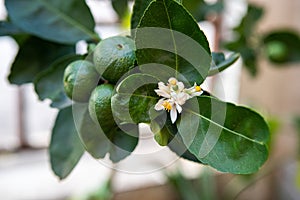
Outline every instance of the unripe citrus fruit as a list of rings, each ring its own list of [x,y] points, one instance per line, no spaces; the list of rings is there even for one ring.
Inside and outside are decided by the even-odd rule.
[[[89,102],[89,112],[91,117],[94,122],[100,125],[104,133],[108,134],[107,133],[111,132],[114,127],[116,127],[111,108],[111,98],[113,94],[114,90],[114,86],[110,84],[103,84],[98,86],[93,90]]]
[[[267,52],[269,59],[275,62],[283,62],[287,59],[288,55],[288,48],[285,43],[278,41],[273,41],[267,44]]]
[[[99,75],[95,69],[94,65],[91,62],[83,60],[78,60],[69,64],[66,68],[64,74],[63,83],[64,81],[64,89],[68,97],[74,100],[74,101],[83,102],[87,102],[93,89],[96,87],[99,79]]]
[[[116,83],[124,74],[134,67],[135,59],[135,45],[133,40],[129,38],[121,36],[112,37],[102,40],[96,47],[94,53],[94,58],[93,58],[95,65],[96,69],[102,77],[112,83]]]

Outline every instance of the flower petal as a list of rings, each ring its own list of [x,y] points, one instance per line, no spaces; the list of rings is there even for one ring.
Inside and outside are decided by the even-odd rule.
[[[176,108],[179,114],[180,113],[182,112],[182,107],[178,104],[176,102],[175,106],[176,104]]]
[[[158,111],[161,110],[165,109],[164,108],[163,104],[164,100],[165,99],[160,99],[155,105],[154,109]]]
[[[177,112],[176,107],[172,107],[171,112],[170,110],[170,115],[172,123],[176,123],[175,122],[177,118]]]
[[[157,93],[157,95],[167,98],[170,98],[171,97],[170,94],[163,90],[157,89],[153,90]]]
[[[183,92],[182,92],[178,94],[177,95],[175,101],[180,105],[182,105],[187,101],[185,100],[189,99],[189,95],[187,93]]]
[[[163,90],[167,92],[170,91],[170,88],[163,83],[164,82],[159,82],[158,84],[158,88],[161,90]]]
[[[195,92],[190,95],[191,97],[190,98],[197,96],[199,96],[204,92],[202,91],[198,92]]]
[[[178,91],[181,92],[184,88],[185,87],[183,83],[182,82],[178,82],[177,84],[178,88]]]

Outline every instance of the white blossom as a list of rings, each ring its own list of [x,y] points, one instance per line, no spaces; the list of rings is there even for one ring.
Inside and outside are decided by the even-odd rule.
[[[168,82],[166,86],[163,82],[158,82],[158,89],[155,90],[156,94],[164,98],[159,99],[154,108],[154,109],[158,111],[161,110],[165,110],[169,112],[170,112],[170,116],[172,123],[175,123],[178,113],[180,114],[182,111],[182,105],[189,99],[196,96],[200,96],[203,92],[200,86],[199,86],[195,83],[193,87],[189,88],[186,89],[183,83],[178,81],[176,78],[172,77],[168,79]]]

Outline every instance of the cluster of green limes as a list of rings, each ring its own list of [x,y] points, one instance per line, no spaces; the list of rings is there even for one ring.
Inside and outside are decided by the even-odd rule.
[[[93,63],[86,60],[78,60],[71,63],[65,69],[63,80],[65,92],[69,98],[77,102],[89,102],[89,112],[92,118],[95,122],[99,122],[104,132],[108,132],[115,124],[113,118],[111,110],[111,99],[114,89],[114,84],[127,72],[134,67],[135,59],[135,48],[134,41],[129,38],[121,36],[114,36],[101,41],[95,48],[93,54]]]

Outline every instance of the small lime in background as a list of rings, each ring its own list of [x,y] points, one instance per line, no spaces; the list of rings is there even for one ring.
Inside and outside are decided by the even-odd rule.
[[[87,102],[93,89],[96,87],[100,77],[96,70],[94,66],[91,62],[84,60],[78,60],[71,63],[66,67],[63,80],[65,93],[66,93],[68,97],[75,101],[80,102]]]

